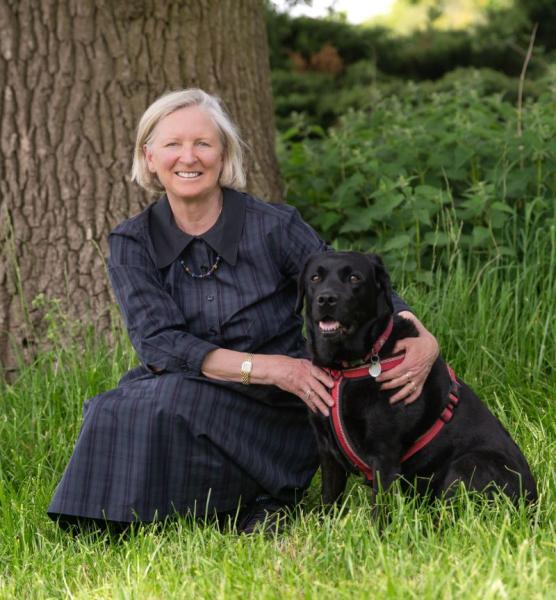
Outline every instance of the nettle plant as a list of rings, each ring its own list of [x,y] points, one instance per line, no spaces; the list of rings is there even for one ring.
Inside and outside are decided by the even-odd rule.
[[[408,84],[406,94],[382,99],[368,112],[350,112],[343,117],[338,125],[327,132],[318,127],[306,125],[300,117],[294,126],[281,135],[279,150],[282,170],[286,183],[287,201],[297,206],[305,217],[324,237],[338,248],[372,250],[382,254],[391,268],[401,267],[415,273],[417,280],[431,283],[430,271],[436,265],[445,265],[455,253],[476,256],[481,260],[503,257],[517,258],[526,251],[527,232],[555,226],[556,217],[556,101],[547,96],[523,106],[519,133],[517,109],[497,95],[483,97],[462,85],[452,91],[424,97],[416,84]]]

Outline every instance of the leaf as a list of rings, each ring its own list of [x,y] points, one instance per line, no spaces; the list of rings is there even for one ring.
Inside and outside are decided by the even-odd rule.
[[[330,230],[334,226],[341,222],[342,218],[342,215],[336,212],[328,211],[322,214],[321,214],[315,219],[315,223],[321,230],[326,232]]]
[[[411,243],[411,238],[406,234],[398,234],[387,241],[382,248],[382,252],[389,252],[393,250],[404,249],[408,247]]]
[[[472,244],[474,247],[481,246],[485,245],[490,239],[490,230],[482,226],[474,226],[472,233]]]
[[[367,183],[366,179],[364,178],[362,174],[357,172],[352,175],[339,185],[333,195],[333,198],[338,202],[339,206],[352,206],[362,203],[362,192]]]
[[[435,231],[433,232],[427,232],[423,239],[424,243],[433,247],[440,247],[449,246],[451,238],[447,233],[439,231]]]
[[[429,287],[433,287],[433,276],[432,272],[428,271],[417,271],[415,274],[415,278],[418,282],[426,284]]]

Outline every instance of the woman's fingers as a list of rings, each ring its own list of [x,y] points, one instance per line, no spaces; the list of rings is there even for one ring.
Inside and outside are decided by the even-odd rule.
[[[313,366],[311,370],[311,375],[318,380],[325,386],[328,388],[332,388],[334,381],[330,375],[321,369],[317,367]]]
[[[316,379],[312,379],[309,385],[301,391],[298,395],[314,413],[317,409],[325,416],[329,416],[329,407],[334,406],[334,400],[324,385]]]
[[[334,406],[334,401],[328,389],[334,384],[332,378],[325,372],[309,363],[310,366],[307,380],[304,378],[305,382],[300,388],[297,394],[313,412],[319,411],[325,416],[329,416],[329,407]]]
[[[405,405],[410,404],[416,400],[420,395],[422,391],[422,384],[418,384],[412,381],[405,385],[395,394],[389,399],[390,405],[403,400]]]
[[[393,378],[386,380],[377,379],[378,382],[384,381],[381,386],[381,390],[397,388],[401,386],[409,384],[417,375],[414,371],[410,370],[406,370],[408,371],[403,371],[398,375],[393,374]]]

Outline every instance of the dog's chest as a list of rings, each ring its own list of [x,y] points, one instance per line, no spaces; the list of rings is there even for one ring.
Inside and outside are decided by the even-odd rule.
[[[386,438],[394,432],[395,428],[392,417],[393,409],[388,400],[389,394],[380,390],[379,384],[371,377],[354,380],[344,380],[340,386],[338,396],[339,410],[348,435],[356,446],[368,448],[375,442]]]

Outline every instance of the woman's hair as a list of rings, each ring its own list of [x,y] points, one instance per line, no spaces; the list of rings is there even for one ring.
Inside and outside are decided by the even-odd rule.
[[[158,193],[165,192],[157,176],[149,170],[143,148],[145,144],[149,145],[152,141],[155,128],[162,119],[176,111],[186,107],[195,106],[203,108],[211,118],[219,133],[223,148],[223,166],[219,181],[219,185],[235,188],[244,188],[246,179],[243,164],[243,143],[239,135],[237,128],[225,111],[218,98],[209,94],[198,88],[190,88],[167,93],[160,97],[147,108],[140,120],[138,125],[133,160],[131,179],[149,192]]]

